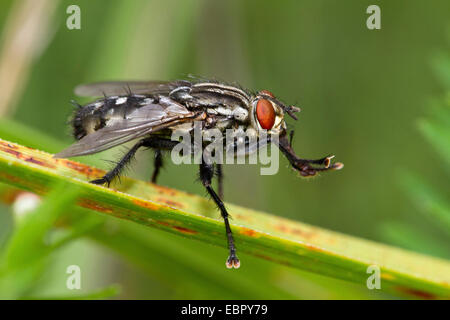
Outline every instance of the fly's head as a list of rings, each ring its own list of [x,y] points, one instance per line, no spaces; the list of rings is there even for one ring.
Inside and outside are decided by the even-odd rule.
[[[301,110],[294,106],[287,106],[277,99],[270,91],[262,90],[254,97],[251,103],[251,121],[254,128],[259,132],[266,130],[269,135],[275,135],[279,138],[277,143],[279,148],[289,161],[294,169],[299,172],[301,176],[306,177],[314,176],[321,171],[338,170],[343,169],[343,163],[337,162],[332,164],[331,161],[334,157],[333,154],[320,159],[313,160],[301,159],[295,153],[292,147],[291,142],[287,135],[287,129],[285,119],[285,115],[287,114],[294,119],[297,120],[295,113]]]
[[[281,135],[286,132],[287,127],[284,118],[286,113],[295,119],[297,119],[294,113],[300,111],[299,108],[292,106],[285,106],[281,101],[277,100],[271,92],[267,90],[262,90],[254,97],[251,103],[251,117],[250,117],[253,127],[259,132],[266,130],[269,135]]]

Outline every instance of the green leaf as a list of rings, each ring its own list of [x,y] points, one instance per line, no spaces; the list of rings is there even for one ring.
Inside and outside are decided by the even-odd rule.
[[[438,228],[442,229],[446,233],[450,236],[450,203],[446,201],[447,197],[439,191],[433,188],[416,175],[404,171],[400,176],[400,181],[404,189],[407,193],[413,203],[420,209],[419,212],[423,213],[429,220],[432,223]],[[448,194],[448,190],[444,190],[443,192]]]
[[[36,210],[26,213],[16,224],[15,230],[1,255],[0,266],[0,295],[4,298],[11,298],[18,297],[32,286],[45,264],[45,260],[54,248],[49,241],[49,233],[54,226],[55,221],[65,209],[70,209],[77,195],[77,187],[61,180],[48,195],[45,200]]]
[[[450,56],[447,52],[441,51],[439,51],[434,54],[431,60],[431,65],[433,69],[433,70],[437,77],[444,86],[446,89],[450,89]]]
[[[113,285],[81,295],[59,296],[53,296],[25,297],[21,300],[83,300],[104,299],[111,298],[117,296],[120,292],[120,286],[114,285]]]
[[[421,119],[419,122],[419,129],[428,140],[433,146],[439,154],[443,157],[446,162],[447,166],[450,165],[450,104],[444,105],[442,103],[437,105],[432,106],[432,114],[429,118],[425,119]]]
[[[439,242],[434,239],[428,234],[420,229],[412,226],[396,222],[390,221],[389,222],[383,223],[379,229],[384,238],[388,239],[390,242],[408,249],[445,258],[449,258],[450,254],[445,244]]]
[[[429,257],[365,240],[337,233],[279,217],[230,204],[226,204],[233,218],[232,226],[239,252],[245,253],[277,263],[339,279],[347,280],[365,286],[368,276],[366,272],[368,266],[375,265],[381,267],[383,289],[399,294],[409,294],[417,297],[440,298],[450,298],[450,263],[444,260]],[[121,185],[114,185],[111,189],[91,184],[86,182],[105,174],[102,170],[65,159],[54,159],[50,154],[0,140],[0,181],[41,194],[46,193],[54,183],[65,181],[77,186],[80,191],[77,203],[79,206],[146,226],[157,228],[176,235],[194,239],[226,248],[223,223],[213,203],[201,197],[148,183],[123,177]],[[224,262],[227,254],[224,249],[223,254]],[[245,259],[241,266],[245,269]]]
[[[72,185],[62,182],[59,186],[55,187],[48,196],[46,200],[34,211],[26,214],[26,217],[18,224],[14,233],[9,242],[2,260],[3,267],[8,270],[22,267],[29,264],[45,255],[49,251],[50,245],[45,243],[45,238],[64,208],[68,208],[74,201],[77,194],[76,188]]]

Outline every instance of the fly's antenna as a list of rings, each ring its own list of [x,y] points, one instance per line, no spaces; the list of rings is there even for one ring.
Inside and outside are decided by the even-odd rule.
[[[287,106],[283,103],[277,99],[273,97],[269,96],[266,95],[265,98],[272,101],[273,102],[280,106],[282,106],[281,107],[285,113],[289,114],[294,120],[298,120],[297,116],[295,114],[296,112],[300,112],[302,110],[298,107],[294,106]]]
[[[296,112],[300,112],[302,110],[298,107],[294,106],[283,106],[284,111],[290,115],[294,120],[298,120],[297,116],[295,114]]]

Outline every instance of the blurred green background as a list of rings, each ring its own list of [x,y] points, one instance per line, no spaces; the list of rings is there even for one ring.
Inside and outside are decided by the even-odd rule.
[[[342,171],[307,180],[299,179],[282,158],[279,174],[272,176],[260,176],[258,166],[225,166],[225,200],[231,202],[345,233],[394,245],[445,258],[450,256],[448,230],[437,227],[436,219],[422,214],[420,199],[409,186],[420,186],[422,178],[449,199],[448,165],[418,129],[418,119],[427,117],[436,101],[445,95],[445,81],[440,81],[439,73],[450,42],[449,1],[320,1],[316,0],[286,1],[209,1],[205,0],[161,1],[130,0],[126,1],[75,1],[81,9],[81,30],[68,30],[66,9],[73,1],[18,1],[4,0],[0,3],[1,49],[0,64],[7,76],[0,93],[11,98],[0,105],[1,117],[23,124],[67,145],[72,141],[66,121],[72,110],[71,98],[83,103],[90,101],[73,96],[73,89],[77,84],[103,80],[176,79],[192,74],[239,82],[242,86],[257,90],[268,89],[284,101],[302,107],[298,121],[288,120],[291,127],[295,129],[294,148],[299,156],[311,158],[332,154],[346,166]],[[120,288],[116,298],[207,298],[266,299],[281,298],[359,298],[366,299],[391,297],[362,287],[291,269],[247,256],[242,268],[233,275],[222,266],[225,250],[121,222],[140,240],[134,255],[128,252],[134,245],[118,250],[119,245],[80,236],[53,253],[42,272],[19,296],[70,297],[89,293],[116,283]],[[204,195],[202,185],[196,182],[197,166],[178,167],[166,161],[166,166],[159,180],[160,184]],[[128,175],[141,179],[149,179],[152,168],[151,152],[140,152]],[[77,292],[66,290],[66,267],[73,264],[80,265],[83,275],[83,288]],[[4,245],[14,226],[10,207],[2,205],[0,212],[0,240]],[[366,8],[375,3],[381,7],[382,30],[368,30]],[[119,148],[85,160],[110,169],[111,164],[100,159],[119,157],[123,150]],[[18,31],[24,29],[33,36],[29,39]],[[8,45],[14,46],[18,51],[11,54]],[[45,151],[55,152],[54,148],[42,146]],[[22,37],[22,42],[14,43],[15,37]]]

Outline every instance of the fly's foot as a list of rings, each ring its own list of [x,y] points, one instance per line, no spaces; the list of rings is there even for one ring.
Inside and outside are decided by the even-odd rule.
[[[340,162],[336,162],[338,163],[334,163],[330,168],[332,170],[341,170],[344,166],[344,164]]]
[[[105,183],[108,188],[110,187],[111,180],[106,177],[104,177],[94,180],[92,180],[89,182],[97,185],[105,185]]]
[[[231,252],[229,257],[228,258],[226,262],[226,267],[229,269],[233,268],[238,269],[240,266],[240,261],[237,256],[234,252]]]
[[[302,177],[311,177],[322,171],[333,171],[342,169],[344,167],[343,163],[339,162],[331,164],[331,160],[335,157],[332,155],[321,159],[315,160],[306,160],[300,159],[293,164],[294,169],[298,171]],[[312,166],[315,165],[321,165],[322,167]]]

